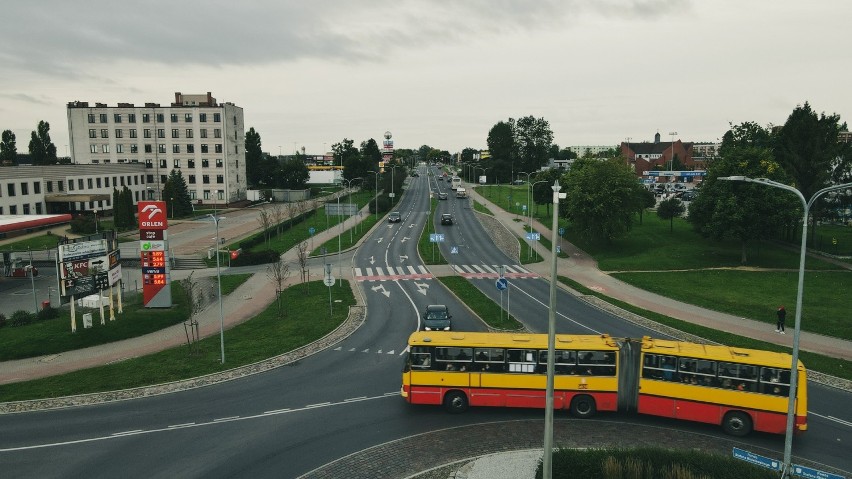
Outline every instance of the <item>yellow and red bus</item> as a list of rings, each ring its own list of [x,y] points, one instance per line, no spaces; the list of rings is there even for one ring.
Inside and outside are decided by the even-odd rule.
[[[754,430],[773,433],[785,433],[791,358],[788,354],[655,339],[613,338],[607,335],[556,335],[554,366],[554,409],[568,409],[575,417],[590,417],[598,411],[636,411],[640,413],[722,425],[727,434],[742,436]],[[450,412],[459,413],[471,406],[544,408],[546,399],[547,334],[455,332],[415,332],[409,340],[402,380],[401,395],[408,403],[442,405]],[[800,362],[795,418],[795,432],[807,430],[807,389],[805,367]]]

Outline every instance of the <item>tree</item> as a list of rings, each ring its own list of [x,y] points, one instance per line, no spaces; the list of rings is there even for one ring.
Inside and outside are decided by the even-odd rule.
[[[513,127],[512,123],[500,121],[491,128],[488,134],[487,143],[491,157],[489,161],[493,166],[494,174],[498,181],[506,182],[511,180],[512,163],[515,159],[515,151],[516,153]]]
[[[162,198],[167,202],[169,210],[167,213],[173,217],[183,217],[190,216],[193,212],[188,186],[179,169],[173,169],[170,173],[163,187],[162,194]]]
[[[753,240],[767,238],[774,232],[795,220],[799,206],[773,188],[756,184],[717,180],[721,177],[740,175],[755,178],[763,177],[786,184],[790,181],[782,168],[775,162],[769,149],[749,146],[730,149],[725,156],[715,161],[710,165],[706,179],[702,182],[701,193],[690,203],[688,220],[699,234],[718,241],[727,238],[739,239],[741,246],[741,264],[747,264],[747,245]]]
[[[32,132],[31,136],[31,140],[29,144],[29,152],[32,158],[33,165],[49,165],[56,164],[57,160],[56,153],[56,147],[51,141],[49,133],[50,126],[48,122],[40,121],[38,125],[37,130]]]
[[[516,150],[516,156],[520,163],[515,171],[536,171],[546,165],[553,140],[553,133],[547,121],[542,118],[536,118],[532,116],[519,118],[513,125],[514,143]]]
[[[2,139],[0,142],[0,166],[14,166],[16,163],[17,150],[16,143],[16,135],[10,130],[6,130],[2,132]]]
[[[719,152],[723,158],[730,151],[737,148],[747,147],[764,148],[771,148],[773,140],[771,130],[771,125],[766,128],[762,127],[754,122],[744,122],[738,125],[730,124],[730,128],[723,136]]]
[[[245,161],[247,182],[251,185],[259,185],[264,178],[264,168],[269,165],[264,165],[265,160],[265,156],[261,148],[261,138],[258,132],[252,127],[246,132],[245,139]]]
[[[661,201],[657,208],[657,214],[661,219],[670,221],[670,232],[673,232],[673,219],[683,214],[686,210],[683,203],[677,198],[673,197],[665,200]]]
[[[343,179],[350,179],[362,176],[371,168],[363,169],[361,163],[361,155],[358,149],[353,146],[354,142],[349,139],[345,138],[340,142],[332,145],[332,151],[334,159],[334,165],[343,165]]]
[[[639,222],[641,226],[643,219],[643,214],[646,209],[653,207],[656,203],[656,198],[654,193],[650,190],[643,187],[637,190],[636,205],[637,212],[639,213]]]
[[[196,315],[202,311],[204,302],[204,294],[203,290],[197,281],[193,279],[194,271],[186,278],[179,281],[185,292],[188,302],[189,317],[184,323],[185,331],[187,339],[187,343],[190,355],[196,354],[200,353],[199,332],[199,324]]]
[[[557,179],[563,186],[565,182],[562,178],[563,172],[555,168],[550,168],[543,171],[537,172],[531,180],[532,196],[532,201],[536,206],[536,212],[538,205],[546,205],[547,209],[547,215],[550,216],[550,208],[553,203],[553,192],[551,187]],[[535,184],[540,181],[544,181],[544,183]]]
[[[276,182],[277,186],[286,189],[305,189],[310,176],[308,168],[304,161],[298,158],[293,158],[283,162],[276,176]]]
[[[267,277],[276,284],[276,303],[277,315],[280,320],[285,314],[282,295],[285,281],[289,278],[290,274],[289,264],[281,257],[279,257],[278,261],[271,263],[267,267]]]
[[[375,140],[371,138],[368,140],[361,143],[360,152],[361,156],[369,161],[371,164],[376,165],[380,162],[382,158],[382,154]]]
[[[264,208],[259,208],[257,220],[262,232],[264,239],[264,244],[267,250],[269,248],[269,235],[271,231],[273,224],[272,212]]]
[[[564,175],[565,185],[563,191],[567,194],[566,205],[559,205],[564,216],[571,221],[573,227],[580,235],[592,240],[607,242],[624,235],[631,229],[637,193],[637,189],[643,187],[637,182],[633,169],[618,157],[604,160],[582,159],[576,161],[570,170]]]

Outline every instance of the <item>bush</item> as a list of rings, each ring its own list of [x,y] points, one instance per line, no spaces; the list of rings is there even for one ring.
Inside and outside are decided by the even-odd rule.
[[[59,309],[51,307],[47,307],[39,311],[35,317],[39,320],[44,320],[55,319],[59,317]]]
[[[6,318],[4,314],[0,313],[0,328],[1,328],[5,326],[7,322]]]
[[[34,314],[29,312],[25,310],[19,310],[14,312],[10,318],[11,325],[14,327],[17,326],[21,326],[30,324],[33,320]]]

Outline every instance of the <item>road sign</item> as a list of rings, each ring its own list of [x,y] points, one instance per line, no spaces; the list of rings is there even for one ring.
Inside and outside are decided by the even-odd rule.
[[[557,254],[561,253],[561,246],[557,245],[556,248],[556,252]]]
[[[451,249],[451,254],[458,254],[458,248],[457,246],[453,246]]]
[[[794,475],[809,479],[845,479],[844,476],[839,475],[825,472],[821,471],[811,468],[794,464],[792,466],[792,471]]]
[[[444,234],[433,233],[429,235],[430,239],[430,242],[444,242],[445,236]]]
[[[565,229],[564,227],[560,227],[558,230],[558,232],[560,236],[564,235],[565,231]]]
[[[310,235],[313,236],[316,231],[317,230],[313,227],[309,227],[309,229],[308,230]]]
[[[331,276],[326,276],[323,281],[326,286],[330,287],[334,285],[336,280],[334,276],[330,275]]]
[[[393,198],[395,197],[395,193],[390,193],[389,192],[388,197]]]
[[[527,210],[527,205],[525,204],[523,206],[522,204],[522,209],[525,213]]]
[[[502,291],[507,289],[508,285],[507,279],[502,277],[496,280],[495,285],[498,290]]]
[[[540,239],[540,233],[534,232],[530,232],[526,233],[526,239],[528,240],[539,241]]]
[[[781,471],[781,462],[778,460],[759,455],[745,450],[734,447],[733,450],[733,457],[753,464],[777,471]]]

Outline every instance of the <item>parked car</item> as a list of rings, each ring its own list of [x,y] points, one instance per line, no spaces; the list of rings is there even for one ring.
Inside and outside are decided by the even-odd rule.
[[[391,223],[399,223],[401,220],[401,216],[399,212],[398,211],[394,211],[389,214],[388,218],[388,222]]]
[[[525,181],[520,179],[517,179],[513,181],[514,186],[515,185],[522,185],[526,183]]]
[[[427,331],[433,331],[440,330],[447,331],[451,330],[451,316],[446,305],[428,305],[423,315],[423,329]]]
[[[450,213],[445,213],[441,215],[441,224],[444,225],[452,225],[453,223],[453,219]]]
[[[448,198],[448,194],[444,192],[439,192],[437,196],[439,200],[445,200]]]

